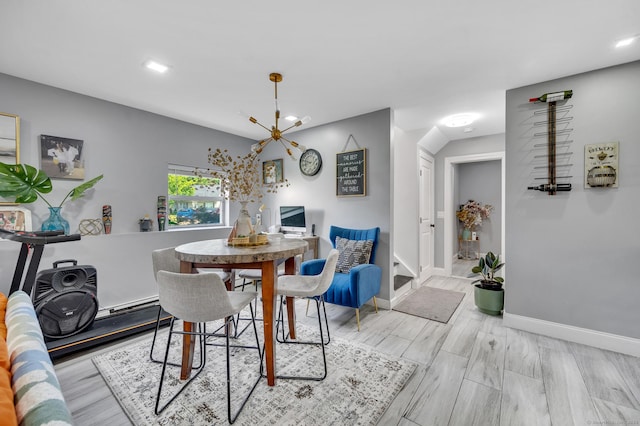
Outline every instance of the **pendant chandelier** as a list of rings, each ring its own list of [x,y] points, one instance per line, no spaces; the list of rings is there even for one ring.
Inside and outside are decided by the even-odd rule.
[[[278,73],[271,73],[269,76],[270,81],[274,82],[275,90],[275,125],[269,128],[257,121],[257,119],[251,116],[249,117],[249,121],[260,126],[269,132],[270,136],[251,146],[251,150],[257,154],[260,154],[266,145],[267,145],[272,141],[276,141],[280,142],[292,160],[297,160],[293,153],[292,148],[296,148],[302,152],[306,151],[306,147],[298,143],[283,136],[284,133],[293,128],[298,127],[306,123],[311,119],[308,116],[296,121],[294,124],[282,130],[279,127],[280,112],[278,104],[277,89],[277,84],[282,81],[282,75]]]

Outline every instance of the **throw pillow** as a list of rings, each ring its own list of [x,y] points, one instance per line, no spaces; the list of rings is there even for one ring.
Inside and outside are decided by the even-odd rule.
[[[336,266],[336,272],[341,273],[348,273],[354,267],[361,264],[368,264],[373,246],[373,240],[351,240],[337,236],[336,239],[336,248],[339,252],[338,260]]]

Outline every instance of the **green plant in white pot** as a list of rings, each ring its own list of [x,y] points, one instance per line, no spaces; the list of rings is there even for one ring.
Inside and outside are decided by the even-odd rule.
[[[27,164],[7,164],[0,162],[0,196],[14,198],[16,203],[30,203],[34,202],[39,198],[43,200],[47,205],[51,216],[43,222],[41,229],[45,231],[63,230],[65,234],[69,234],[69,225],[67,221],[60,216],[60,211],[64,203],[68,200],[75,200],[82,197],[86,190],[94,186],[97,182],[103,178],[103,175],[93,178],[70,190],[63,199],[57,206],[52,205],[43,195],[51,192],[53,188],[51,180],[45,172]]]
[[[500,315],[504,307],[504,288],[503,290],[504,278],[495,275],[505,265],[500,261],[499,254],[497,257],[493,252],[488,252],[485,257],[480,257],[478,265],[472,268],[473,276],[481,275],[483,277],[472,282],[475,286],[474,293],[475,304],[481,312],[491,315]]]

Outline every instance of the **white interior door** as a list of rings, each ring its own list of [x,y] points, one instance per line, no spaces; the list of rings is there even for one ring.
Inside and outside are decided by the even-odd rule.
[[[433,162],[433,158],[426,153],[421,151],[419,158],[419,248],[420,269],[419,274],[419,282],[422,283],[433,275],[434,253],[434,231],[435,223],[433,215],[434,179]]]

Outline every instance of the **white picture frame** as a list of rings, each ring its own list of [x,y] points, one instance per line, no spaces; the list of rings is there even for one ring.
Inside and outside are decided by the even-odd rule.
[[[0,205],[0,229],[8,231],[20,231],[31,232],[32,230],[31,211],[23,207],[15,205]]]

